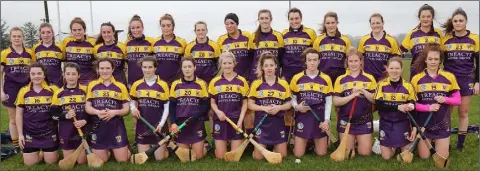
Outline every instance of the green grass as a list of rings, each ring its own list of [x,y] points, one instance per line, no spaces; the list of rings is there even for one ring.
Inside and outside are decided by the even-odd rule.
[[[372,156],[364,157],[358,156],[353,159],[342,162],[334,162],[330,160],[328,155],[320,157],[315,156],[311,151],[303,157],[301,164],[294,164],[295,159],[292,155],[292,151],[290,148],[288,157],[284,159],[282,164],[274,165],[269,164],[265,161],[254,161],[251,156],[251,150],[245,152],[240,162],[236,163],[231,163],[215,159],[213,150],[204,158],[198,161],[189,163],[181,163],[175,156],[171,156],[167,159],[163,161],[155,161],[151,160],[143,165],[135,165],[128,163],[116,163],[113,158],[101,168],[93,170],[438,170],[434,167],[432,159],[424,160],[415,157],[412,164],[404,165],[393,159],[388,161],[384,160],[378,155],[372,154]],[[467,139],[465,151],[461,154],[452,148],[450,155],[451,165],[450,170],[475,170],[479,168],[478,162],[479,162],[478,140],[476,134],[469,134]],[[21,155],[16,155],[0,163],[3,170],[58,170],[58,165],[46,165],[42,163],[32,167],[24,167]],[[479,117],[478,96],[475,96],[471,105],[470,118],[470,125],[479,124]],[[8,116],[5,109],[2,106],[1,111],[0,130],[4,131],[8,124]],[[126,120],[127,129],[130,142],[133,143],[134,139],[132,125],[132,117],[127,115]],[[452,115],[452,127],[458,127],[458,115],[456,109]],[[77,166],[72,170],[85,170],[90,169],[85,165]],[[409,71],[409,61],[405,61],[404,73]],[[457,138],[456,134],[451,136],[451,144],[455,144]],[[329,154],[336,149],[330,147]],[[408,74],[404,74],[403,78],[408,78]],[[374,136],[378,136],[377,132]],[[374,115],[378,118],[377,114]]]

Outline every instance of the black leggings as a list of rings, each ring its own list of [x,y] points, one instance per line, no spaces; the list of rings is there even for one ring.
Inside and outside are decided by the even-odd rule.
[[[58,146],[54,146],[56,147],[46,148],[25,148],[22,150],[24,154],[25,153],[31,153],[40,151],[40,150],[44,152],[54,152],[58,150]]]

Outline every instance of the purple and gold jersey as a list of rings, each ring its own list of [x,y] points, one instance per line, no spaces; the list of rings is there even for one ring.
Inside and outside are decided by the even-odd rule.
[[[47,73],[46,75],[48,79],[49,83],[54,84],[59,87],[63,86],[63,79],[62,72],[61,63],[64,59],[62,47],[59,43],[56,42],[48,47],[47,47],[40,41],[39,43],[35,45],[32,49],[34,53],[36,60],[42,64],[47,68]]]
[[[87,85],[91,81],[97,78],[97,74],[93,69],[93,61],[95,60],[93,48],[96,40],[94,38],[85,36],[85,40],[76,40],[76,38],[69,36],[63,40],[62,45],[62,49],[64,52],[65,62],[70,62],[77,63],[80,68],[80,78],[79,80],[80,84]]]
[[[417,99],[413,86],[405,80],[401,79],[399,85],[396,87],[392,85],[389,76],[388,78],[381,80],[378,84],[374,97],[375,100],[382,100],[387,102],[393,105],[400,105],[410,103],[415,103]],[[390,121],[394,122],[408,119],[408,116],[404,113],[400,111],[390,112],[383,111],[379,111],[379,116],[384,120]]]
[[[154,39],[150,37],[146,37],[143,35],[142,37],[138,38],[129,38],[125,41],[124,45],[125,43],[127,50],[127,54],[128,74],[127,79],[128,87],[130,87],[136,81],[142,78],[143,78],[143,73],[140,66],[138,66],[138,61],[142,59],[143,57],[154,54],[153,53],[153,51]]]
[[[334,37],[329,37],[326,33],[321,35],[314,40],[313,48],[320,52],[320,64],[318,69],[323,72],[327,74],[331,73],[333,69],[345,69],[344,63],[346,59],[346,51],[350,48],[351,44],[349,38],[343,35],[338,31]]]
[[[412,55],[411,65],[413,66],[414,63],[428,43],[436,43],[442,46],[443,46],[441,41],[442,39],[442,34],[440,30],[436,28],[427,33],[424,32],[418,27],[409,32],[406,36],[401,44],[401,47],[400,47],[403,52],[407,52],[410,51]],[[412,66],[410,78],[412,78],[415,74],[415,72]]]
[[[210,83],[208,89],[211,96],[209,97],[214,98],[219,110],[225,113],[227,117],[232,118],[237,118],[240,116],[243,102],[243,100],[247,98],[247,95],[249,88],[248,84],[245,78],[239,75],[235,77],[230,81],[223,76],[225,75],[216,76]],[[214,115],[215,120],[219,116]]]
[[[259,33],[261,34],[258,41],[259,41],[258,44],[253,42],[255,37],[256,33],[252,34],[250,39],[249,40],[249,47],[250,51],[253,51],[253,60],[251,64],[251,68],[249,81],[253,81],[257,79],[256,72],[257,65],[260,55],[264,52],[268,51],[277,56],[277,59],[282,57],[284,52],[284,44],[283,35],[279,32],[272,29],[270,30],[272,31],[265,33]],[[276,69],[279,70],[279,68]]]
[[[384,35],[379,41],[374,38],[372,33],[367,35],[363,36],[359,42],[358,51],[363,54],[364,58],[364,71],[367,73],[372,75],[378,81],[382,76],[382,75],[386,70],[386,66],[387,62],[392,56],[396,55],[401,56],[401,51],[394,37],[391,36],[384,31]]]
[[[170,100],[176,100],[176,118],[186,118],[192,116],[199,108],[200,100],[208,98],[207,83],[201,79],[196,76],[193,81],[187,81],[182,78],[177,80],[173,82],[170,91]]]
[[[260,79],[255,80],[252,84],[248,95],[249,99],[255,100],[255,104],[261,106],[278,105],[282,105],[287,102],[291,100],[291,92],[288,83],[284,80],[280,78],[276,78],[275,83],[271,86],[267,83],[263,77]],[[255,111],[255,118],[261,118],[268,113],[262,111]],[[283,119],[285,111],[280,111],[275,115],[269,117],[279,117]]]
[[[169,85],[175,80],[178,75],[180,71],[180,61],[184,54],[187,42],[182,38],[178,37],[174,35],[174,38],[170,41],[165,40],[162,34],[162,37],[158,38],[155,42],[153,46],[153,52],[157,61],[158,65],[156,72],[160,79],[166,81]]]
[[[138,109],[142,116],[146,118],[149,122],[154,120],[158,122],[162,116],[164,108],[164,104],[168,102],[169,98],[169,89],[168,84],[157,76],[156,82],[151,86],[146,83],[144,79],[137,80],[132,86],[130,90],[130,96],[132,100],[136,100],[138,105]]]
[[[207,81],[205,82],[210,82],[213,78],[217,72],[218,68],[218,59],[220,55],[221,51],[219,45],[213,41],[211,41],[207,36],[207,41],[204,43],[199,43],[197,40],[193,41],[186,46],[184,57],[192,57],[195,59],[195,63],[196,67],[195,74],[197,76],[201,79]]]
[[[452,73],[439,69],[438,74],[435,78],[430,77],[426,70],[414,76],[411,81],[416,93],[417,93],[418,101],[416,102],[423,104],[434,104],[438,102],[433,97],[438,96],[450,97],[452,94],[460,89],[455,77]],[[451,120],[450,116],[452,110],[450,105],[443,103],[438,111],[434,113],[429,124],[426,126],[427,130],[445,130],[449,129]],[[423,123],[426,119],[429,113],[430,112],[417,112],[417,115],[414,116],[417,123]]]
[[[346,74],[339,76],[334,85],[334,96],[343,97],[349,96],[351,94],[354,87],[364,89],[371,93],[374,93],[376,88],[377,84],[373,76],[362,71],[357,77],[352,77],[350,74],[350,70],[347,69]],[[373,117],[372,112],[372,103],[363,95],[359,95],[357,99],[355,110],[352,117],[352,124],[364,124],[372,121]],[[340,107],[339,113],[337,119],[348,120],[349,114],[352,108],[353,99],[346,104]]]
[[[445,71],[451,72],[456,76],[467,76],[478,75],[478,73],[474,73],[475,70],[475,60],[479,60],[479,51],[480,47],[479,40],[479,36],[470,32],[471,31],[467,30],[467,34],[461,38],[453,34],[455,33],[448,34],[443,37],[442,44],[443,44],[442,49],[445,53],[444,67]],[[476,66],[478,68],[480,66]]]
[[[111,58],[114,63],[114,68],[113,75],[115,79],[116,80],[124,84],[126,84],[126,78],[124,70],[126,61],[127,60],[126,51],[126,46],[123,44],[119,42],[116,43],[111,45],[107,45],[103,43],[101,44],[96,45],[94,49],[94,54],[96,58]]]
[[[290,84],[290,88],[292,92],[297,98],[297,103],[299,104],[303,101],[310,106],[313,111],[314,109],[316,113],[320,115],[319,117],[323,118],[325,107],[326,97],[331,96],[333,92],[333,87],[332,82],[329,76],[321,72],[315,77],[313,79],[307,75],[305,71],[295,75],[292,79]],[[311,113],[311,111],[304,113],[298,112],[298,115],[301,115]]]
[[[32,63],[36,61],[35,57],[32,50],[24,48],[22,53],[20,54],[15,51],[12,46],[11,46],[1,52],[1,56],[0,63],[4,66],[3,71],[2,79],[4,80],[4,83],[12,82],[21,84],[22,86],[28,84],[29,73],[28,72],[28,66]]]
[[[25,137],[25,145],[29,147],[45,148],[47,146],[51,147],[51,145],[57,143],[57,122],[52,119],[50,114],[49,114],[53,96],[54,92],[59,89],[54,85],[50,86],[45,82],[41,83],[42,88],[40,92],[34,91],[32,82],[26,86],[22,88],[18,94],[15,104],[18,107],[23,108],[23,133]],[[35,142],[34,139],[44,139],[44,137],[52,137],[49,139],[49,143],[43,142]]]
[[[92,107],[98,110],[103,110],[107,109],[114,110],[120,110],[124,107],[122,105],[129,102],[130,100],[129,94],[125,85],[121,83],[116,81],[112,76],[110,79],[111,84],[107,86],[103,84],[104,80],[100,78],[91,82],[87,88],[87,96],[86,100],[92,103]],[[99,122],[100,118],[96,115],[91,117],[90,121],[91,119],[95,123]],[[114,116],[111,120],[107,121],[101,121],[104,122],[112,122],[118,119],[124,119],[119,116]]]
[[[250,39],[251,35],[251,33],[244,31],[239,30],[240,34],[238,38],[234,38],[229,36],[228,33],[221,36],[218,38],[217,42],[219,45],[222,52],[228,51],[232,52],[235,56],[237,63],[234,70],[241,76],[247,79],[250,75],[251,66],[252,62],[252,56],[250,56],[248,43]]]
[[[303,25],[296,29],[290,28],[283,31],[282,36],[283,34],[284,46],[285,50],[283,58],[283,67],[295,67],[304,68],[304,62],[300,56],[304,49],[312,46],[316,38],[316,34],[314,30],[310,28],[304,27]],[[297,74],[296,72],[292,74]]]
[[[75,88],[68,88],[65,86],[58,90],[54,92],[52,100],[52,107],[57,107],[55,106],[61,107],[63,111],[67,112],[69,110],[73,109],[75,112],[76,116],[75,116],[77,120],[87,120],[87,114],[85,110],[86,95],[86,91],[87,87],[82,85],[80,85]],[[59,131],[60,143],[63,144],[68,138],[72,138],[78,135],[78,132],[71,119],[70,120],[66,119],[67,120],[59,120]]]

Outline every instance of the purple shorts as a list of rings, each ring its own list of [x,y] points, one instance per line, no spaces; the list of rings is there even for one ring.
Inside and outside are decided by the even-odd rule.
[[[129,143],[124,122],[124,119],[121,117],[115,117],[108,121],[101,121],[91,136],[90,141],[91,139],[91,145],[92,149],[106,150],[109,149],[115,149],[127,146]]]
[[[162,137],[158,137],[157,135],[153,133],[153,131],[146,126],[143,122],[139,121],[137,121],[136,127],[135,138],[135,142],[137,142],[139,144],[149,144],[151,145],[156,144],[160,141]],[[165,123],[160,132],[165,135],[168,134],[168,125]],[[155,127],[158,125],[152,125]]]
[[[273,115],[275,116],[268,116],[258,130],[256,131],[255,136],[257,142],[261,144],[269,145],[273,145],[280,144],[286,142],[288,137],[288,132],[285,130],[288,130],[288,127],[286,127],[284,121],[284,116],[280,117]],[[261,116],[257,115],[255,115],[254,123],[255,127],[260,122],[261,118]]]
[[[214,130],[212,134],[212,137],[216,140],[239,140],[243,139],[243,135],[239,133],[226,121],[221,121],[217,119],[214,119],[213,124],[214,122]],[[231,118],[232,122],[237,123],[239,118]]]
[[[475,82],[475,80],[473,76],[456,76],[456,79],[458,84],[460,88],[460,95],[463,96],[472,96],[473,94],[473,90]]]
[[[27,84],[23,84],[11,82],[5,82],[4,85],[4,92],[7,96],[8,94],[8,99],[6,101],[2,102],[3,105],[7,107],[13,108],[17,107],[15,105],[15,102],[17,98],[18,93],[22,87],[23,87]]]
[[[58,139],[56,127],[55,128],[44,135],[36,135],[26,132],[24,132],[25,145],[23,146],[26,148],[38,148],[42,149],[49,148],[54,148],[52,147],[58,148]]]
[[[351,123],[350,127],[349,134],[354,135],[370,134],[373,133],[373,126],[372,128],[373,121],[371,121],[364,124],[355,124]],[[344,133],[348,120],[341,120],[341,119],[337,121],[337,131],[340,133]]]
[[[329,76],[330,76],[332,83],[335,83],[336,79],[340,76],[346,73],[346,71],[343,67],[342,69],[340,68],[333,68],[335,69],[331,69],[330,71],[324,72]]]
[[[74,126],[72,121],[68,120],[63,120],[59,122],[59,129],[58,134],[60,142],[60,148],[64,150],[70,150],[75,149],[81,144],[82,140],[78,133],[77,129]],[[85,134],[86,130],[85,127],[83,127],[82,130]]]
[[[186,144],[193,144],[202,141],[206,138],[207,135],[204,123],[204,121],[200,120],[196,119],[198,120],[190,120],[186,125],[177,135],[176,141],[177,143]],[[176,123],[182,123],[188,118],[177,118],[178,122]]]
[[[80,136],[78,134],[77,136],[70,138],[64,138],[60,137],[60,148],[63,150],[70,150],[77,149],[80,145],[82,142],[82,140]]]
[[[379,135],[380,145],[393,148],[397,148],[402,147],[410,143],[408,139],[410,135],[411,130],[410,129],[410,121],[407,119],[399,121],[394,122],[382,119],[380,119],[379,128]]]
[[[295,119],[296,124],[295,135],[296,136],[306,139],[316,139],[325,137],[327,134],[319,128],[319,124],[312,114],[308,113],[306,114],[297,115]]]

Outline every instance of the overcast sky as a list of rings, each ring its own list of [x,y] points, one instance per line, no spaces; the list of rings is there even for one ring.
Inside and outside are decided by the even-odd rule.
[[[230,12],[236,13],[239,17],[239,28],[253,32],[257,26],[257,12],[262,8],[270,9],[273,14],[272,28],[278,31],[282,31],[288,27],[287,12],[289,8],[289,1],[271,1],[249,2],[245,1],[231,2],[185,2],[146,1],[142,2],[122,1],[117,2],[97,1],[92,2],[93,18],[93,30],[92,28],[89,1],[60,1],[60,23],[62,32],[69,32],[69,23],[75,17],[81,17],[87,22],[87,34],[98,34],[101,23],[110,21],[119,29],[128,30],[128,22],[134,14],[140,15],[144,22],[146,36],[157,37],[161,35],[158,20],[165,13],[172,14],[176,22],[175,32],[177,36],[183,37],[189,42],[194,39],[193,25],[196,21],[203,20],[207,22],[209,31],[208,35],[213,41],[226,32],[223,22],[225,15]],[[339,28],[342,34],[349,34],[355,36],[361,36],[369,33],[370,29],[368,21],[370,15],[375,12],[381,13],[385,20],[385,30],[392,35],[408,32],[418,24],[417,12],[422,5],[427,3],[433,6],[437,12],[435,26],[438,27],[440,23],[444,23],[451,15],[456,8],[461,7],[467,12],[468,18],[467,29],[479,34],[479,1],[431,1],[419,2],[415,1],[409,2],[371,2],[367,1],[361,2],[336,2],[330,1],[312,2],[292,1],[290,6],[299,8],[303,13],[303,22],[305,26],[312,28],[318,32],[322,22],[324,14],[329,11],[337,12],[339,19]],[[8,26],[19,26],[28,21],[32,22],[38,25],[45,16],[43,1],[1,1],[1,17],[8,22]],[[57,34],[59,30],[59,18],[56,1],[48,1],[50,21]],[[120,40],[124,41],[126,33],[120,34]]]

